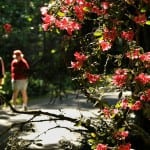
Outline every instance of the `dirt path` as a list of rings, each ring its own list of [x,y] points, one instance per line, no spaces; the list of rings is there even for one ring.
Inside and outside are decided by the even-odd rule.
[[[22,133],[19,138],[21,138],[27,140],[34,140],[43,145],[36,145],[36,143],[31,144],[30,149],[34,149],[34,150],[38,149],[49,150],[61,150],[58,146],[59,141],[62,140],[67,140],[71,141],[76,144],[76,141],[79,137],[79,135],[72,132],[64,128],[54,128],[57,126],[61,126],[69,128],[75,128],[73,123],[66,121],[59,121],[55,122],[43,121],[41,120],[46,120],[50,118],[47,116],[39,116],[34,118],[34,121],[38,121],[31,124],[34,126],[35,132],[22,132]],[[41,111],[53,113],[58,114],[63,114],[66,116],[70,117],[77,118],[81,116],[81,114],[85,116],[85,117],[90,116],[97,112],[97,109],[93,108],[93,106],[89,103],[86,100],[83,96],[79,96],[76,100],[76,95],[69,95],[69,96],[61,101],[57,99],[54,104],[50,104],[50,99],[46,97],[47,98],[37,98],[30,101],[29,102],[29,111],[36,110],[36,111],[41,110]],[[0,131],[1,133],[11,125],[14,123],[18,122],[22,122],[31,119],[32,115],[22,114],[16,114],[11,111],[10,108],[7,107],[0,110],[0,115],[1,113],[0,120]],[[0,141],[3,141],[5,137],[0,137]],[[18,106],[17,109],[21,111],[21,106]],[[2,150],[2,147],[0,147],[1,149]]]
[[[73,123],[64,120],[55,122],[43,121],[41,120],[46,120],[50,118],[47,116],[41,116],[34,117],[33,121],[37,121],[31,124],[34,126],[35,131],[33,132],[32,133],[30,129],[29,132],[21,132],[23,133],[19,135],[20,140],[21,139],[32,141],[36,140],[35,141],[42,144],[43,145],[38,145],[34,142],[30,145],[30,149],[37,150],[39,149],[44,150],[63,150],[58,147],[58,144],[60,140],[68,140],[76,144],[77,140],[80,136],[77,134],[75,134],[64,128],[54,128],[57,126],[61,126],[74,129],[76,128]],[[49,97],[44,97],[36,98],[32,100],[29,101],[29,111],[36,110],[36,111],[40,110],[46,112],[54,113],[57,114],[61,114],[61,113],[68,117],[77,118],[81,116],[82,115],[85,117],[90,117],[96,113],[97,113],[98,109],[94,108],[92,104],[88,103],[85,97],[81,95],[80,95],[77,99],[75,94],[71,94],[67,97],[65,97],[61,102],[58,98],[53,105],[49,102],[51,102]],[[32,118],[32,116],[27,114],[19,114],[13,113],[7,106],[6,108],[0,109],[0,134],[6,130],[4,129],[6,129],[14,123],[26,121]],[[109,103],[113,104],[116,102],[118,95],[117,93],[107,93],[104,98],[105,100],[111,102]],[[1,143],[4,141],[7,136],[1,136],[0,139],[0,150],[3,150],[2,145]],[[17,110],[21,110],[21,106],[18,106]],[[26,131],[29,128],[27,127]],[[129,94],[128,92],[127,95]]]

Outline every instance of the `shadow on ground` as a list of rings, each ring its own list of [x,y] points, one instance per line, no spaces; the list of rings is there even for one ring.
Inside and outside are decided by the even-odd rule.
[[[47,108],[52,109],[56,109],[73,108],[81,109],[85,110],[90,109],[95,109],[93,105],[89,102],[87,100],[84,96],[81,95],[77,97],[76,96],[75,94],[71,94],[66,97],[61,98],[63,99],[56,98],[58,99],[52,99],[49,97],[43,98],[37,98],[37,99],[32,101],[29,103],[29,107],[32,109],[49,109]],[[40,101],[42,102],[39,102],[39,99],[40,99]]]
[[[68,130],[57,128],[54,127],[60,125],[61,125],[65,127],[72,128],[74,128],[74,124],[71,123],[63,120],[57,122],[50,122],[48,121],[44,122],[39,120],[41,120],[49,118],[49,116],[37,116],[39,117],[34,119],[39,122],[34,122],[34,124],[31,128],[34,126],[35,130],[34,132],[29,130],[28,132],[22,132],[20,136],[16,138],[22,138],[26,140],[31,140],[35,139],[43,141],[42,142],[42,146],[36,146],[36,144],[31,144],[33,145],[29,148],[31,149],[38,150],[64,150],[60,148],[58,142],[62,139],[73,141],[80,137],[78,136],[80,135],[70,133]],[[67,116],[74,118],[80,117],[82,113],[83,115],[87,117],[91,116],[91,114],[98,112],[99,108],[95,108],[83,95],[69,94],[61,99],[57,98],[56,99],[52,99],[49,97],[40,97],[29,101],[29,111],[36,110],[40,110],[52,113],[54,113],[58,114],[62,112]],[[11,124],[28,120],[32,117],[31,115],[23,114],[18,114],[14,113],[7,107],[5,108],[0,110],[0,134],[8,128]],[[105,95],[104,100],[109,102],[111,104],[115,104],[118,99],[118,95]],[[0,141],[6,141],[7,137],[14,131],[12,129],[7,135],[3,136],[0,137]],[[4,150],[4,149],[0,142],[0,150]],[[21,109],[21,106],[18,106],[18,109]],[[53,128],[55,129],[49,130],[49,128]]]
[[[31,140],[35,139],[43,141],[42,142],[42,146],[36,146],[36,144],[31,144],[33,145],[29,148],[31,149],[38,150],[38,149],[45,150],[64,150],[59,147],[59,140],[64,139],[73,141],[74,140],[79,136],[74,134],[73,134],[69,131],[63,128],[57,128],[54,127],[59,124],[64,126],[65,127],[73,128],[74,124],[66,121],[52,122],[41,122],[39,121],[38,123],[34,123],[35,130],[34,132],[30,131],[26,132],[25,131],[21,132],[20,136],[16,137],[17,138],[22,138],[26,140]],[[80,94],[77,98],[76,94],[71,94],[62,99],[56,98],[58,99],[52,99],[49,97],[44,97],[42,98],[40,97],[29,101],[29,111],[36,110],[40,110],[49,112],[54,113],[61,113],[60,110],[64,111],[63,113],[68,116],[71,117],[75,118],[80,116],[82,111],[84,112],[88,112],[89,114],[89,110],[91,110],[95,109],[91,103],[87,101],[85,97],[81,95]],[[12,124],[22,122],[29,120],[32,116],[31,115],[23,114],[18,114],[11,111],[9,107],[4,107],[0,109],[0,150],[4,150],[6,145],[5,145],[7,141],[9,136],[14,132],[14,129],[9,130],[9,132],[5,133],[9,128]],[[37,120],[35,121],[49,118],[48,116],[41,116],[34,119]],[[21,106],[18,105],[16,109],[21,110]],[[48,129],[52,127],[56,128],[55,129],[50,130]],[[19,125],[18,128],[20,128]]]

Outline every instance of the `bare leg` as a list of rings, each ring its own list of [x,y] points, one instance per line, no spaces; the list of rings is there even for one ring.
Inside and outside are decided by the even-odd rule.
[[[0,85],[2,85],[2,81],[3,81],[1,77],[0,81]]]
[[[18,90],[14,90],[13,93],[12,98],[14,106],[15,104],[16,106],[16,100],[18,96],[19,91]]]
[[[26,106],[27,106],[28,102],[28,99],[27,90],[21,90],[22,97],[23,101],[23,105]]]

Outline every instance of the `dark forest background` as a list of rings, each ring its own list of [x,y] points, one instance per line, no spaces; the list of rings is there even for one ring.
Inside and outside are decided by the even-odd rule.
[[[15,49],[21,49],[29,63],[31,68],[30,73],[29,91],[29,95],[33,96],[45,94],[45,93],[49,92],[52,87],[59,87],[60,90],[72,89],[74,87],[72,83],[71,76],[71,72],[69,69],[70,63],[73,58],[73,54],[78,48],[77,42],[70,41],[66,41],[66,39],[60,34],[55,34],[49,31],[45,32],[43,31],[41,26],[42,22],[42,18],[40,8],[50,1],[48,0],[14,0],[16,1],[8,0],[1,0],[0,3],[0,56],[4,59],[6,72],[5,82],[4,89],[10,91],[11,87],[10,76],[10,65],[12,58],[12,51]],[[145,27],[140,27],[139,32],[139,42],[146,51],[150,50],[150,26],[143,26]],[[7,23],[12,24],[12,32],[6,33],[2,26]],[[83,29],[83,34],[87,34],[90,27],[93,24],[89,22],[87,28],[86,24]]]

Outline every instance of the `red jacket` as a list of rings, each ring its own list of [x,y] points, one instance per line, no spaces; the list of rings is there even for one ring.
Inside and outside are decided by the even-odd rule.
[[[17,59],[12,60],[11,65],[11,79],[17,80],[26,79],[28,78],[29,66],[28,62],[23,58],[22,57],[20,61],[15,60]]]

